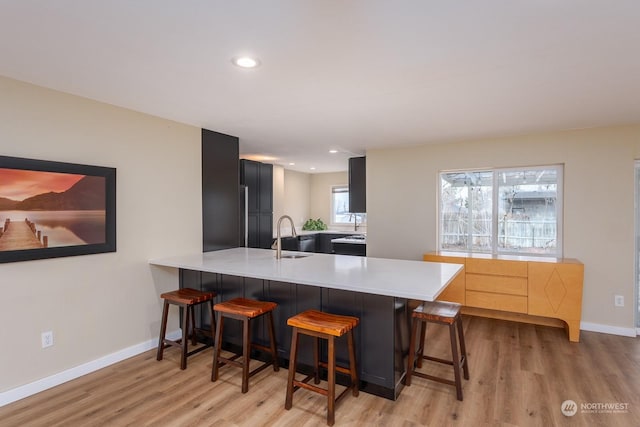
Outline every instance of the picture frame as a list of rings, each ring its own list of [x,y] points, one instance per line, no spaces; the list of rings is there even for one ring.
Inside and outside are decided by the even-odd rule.
[[[0,263],[115,252],[116,248],[116,168],[4,156],[0,156]]]

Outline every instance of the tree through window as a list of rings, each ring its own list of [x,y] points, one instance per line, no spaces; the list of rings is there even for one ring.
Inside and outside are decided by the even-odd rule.
[[[439,238],[441,250],[542,255],[561,256],[562,204],[562,165],[536,167],[444,172],[440,174],[441,187],[439,209]]]

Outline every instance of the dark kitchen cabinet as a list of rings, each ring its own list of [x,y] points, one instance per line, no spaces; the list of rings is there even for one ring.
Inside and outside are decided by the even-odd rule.
[[[239,199],[238,186],[239,164],[238,160],[239,152],[239,141],[236,137],[204,129],[202,129],[201,151],[202,159],[202,210],[203,252],[238,247],[239,211]]]
[[[366,213],[366,157],[349,158],[349,211],[353,213]]]
[[[366,244],[354,243],[332,243],[333,247],[333,253],[339,255],[347,255],[366,256]]]
[[[316,235],[312,234],[313,235],[300,235],[296,237],[287,236],[281,238],[281,245],[282,250],[296,251],[305,252],[316,252]]]
[[[317,236],[318,242],[317,247],[317,251],[321,253],[331,254],[335,252],[333,250],[333,245],[331,240],[347,236],[348,234],[321,233],[320,233]]]
[[[302,235],[298,237],[298,251],[305,252],[316,252],[317,248],[316,235]]]
[[[286,366],[290,355],[291,329],[287,324],[288,318],[307,309],[311,309],[358,317],[361,321],[354,331],[357,364],[361,391],[395,400],[403,386],[401,381],[405,372],[409,340],[410,311],[406,299],[314,286],[213,273],[179,269],[180,288],[191,288],[217,292],[216,302],[229,300],[238,297],[272,301],[278,304],[274,314],[277,349],[282,365]],[[222,347],[227,350],[241,351],[242,329],[239,322],[225,322]],[[268,331],[263,318],[252,323],[251,337],[254,342],[264,345],[269,344]],[[312,342],[301,338],[301,350],[298,359],[304,370],[309,371],[313,363]],[[205,305],[196,308],[196,325],[207,329],[212,322]],[[335,348],[338,361],[343,363],[348,360],[345,340],[341,338]],[[326,359],[327,345],[323,341],[320,346],[321,359]],[[266,361],[266,354],[253,350],[252,357]],[[338,375],[336,382],[345,386],[348,380],[346,376]],[[210,341],[210,337],[200,336],[201,341]]]
[[[240,161],[240,184],[246,186],[248,197],[247,209],[248,235],[248,247],[270,249],[273,239],[273,165],[244,159]]]

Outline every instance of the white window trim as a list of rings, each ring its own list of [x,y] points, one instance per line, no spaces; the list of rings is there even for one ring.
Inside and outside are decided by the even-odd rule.
[[[348,193],[349,189],[348,184],[338,184],[330,186],[330,210],[329,215],[330,221],[330,225],[347,225],[351,222],[336,222],[334,219],[335,206],[334,205],[334,195],[335,189],[339,189],[346,188]]]
[[[340,226],[353,225],[353,221],[343,222],[334,222],[334,199],[333,195],[334,193],[334,189],[340,188],[341,189],[346,189],[349,193],[349,188],[348,184],[335,184],[330,186],[330,209],[329,216],[330,220],[329,225]],[[358,228],[360,225],[365,226],[367,225],[366,216],[365,212],[364,216],[361,214],[357,214],[359,219],[363,222],[358,222]]]
[[[446,173],[467,172],[476,172],[489,171],[493,173],[492,191],[492,247],[491,252],[485,251],[474,251],[467,249],[462,250],[446,249],[447,252],[474,253],[483,253],[498,256],[503,255],[510,256],[553,257],[562,258],[564,255],[563,228],[564,220],[564,208],[563,204],[564,196],[564,164],[551,164],[547,165],[512,167],[501,168],[495,167],[464,169],[439,170],[436,175],[438,191],[436,193],[436,245],[439,250],[443,250],[441,246],[441,205],[442,201],[441,184],[441,175]],[[499,172],[518,171],[523,170],[550,169],[550,167],[557,170],[557,180],[558,196],[556,199],[556,205],[558,213],[557,218],[556,254],[543,254],[509,251],[498,251],[497,245],[498,243],[497,235],[498,225],[498,215],[493,214],[498,211],[499,194],[498,193],[498,180]]]

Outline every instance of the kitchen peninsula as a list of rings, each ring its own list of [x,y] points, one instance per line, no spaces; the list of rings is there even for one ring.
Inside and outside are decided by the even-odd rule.
[[[408,321],[410,317],[408,299],[433,301],[463,269],[463,265],[416,261],[373,258],[283,251],[283,258],[278,260],[272,250],[246,248],[234,248],[223,250],[151,260],[149,264],[179,269],[180,286],[215,291],[219,300],[228,300],[239,296],[276,302],[278,306],[274,316],[279,357],[288,360],[291,332],[286,322],[289,317],[308,309],[316,309],[334,313],[357,316],[361,321],[356,331],[356,355],[363,391],[394,399],[398,396],[405,369],[405,358],[409,342]],[[252,332],[254,340],[267,343],[266,326],[257,321]],[[233,325],[229,324],[226,344],[233,347],[240,344],[240,330],[234,331]],[[299,356],[299,363],[311,365],[311,347],[302,342],[307,348]],[[347,361],[345,349],[339,346],[338,361]],[[210,321],[204,309],[200,314],[200,322],[207,325]]]

